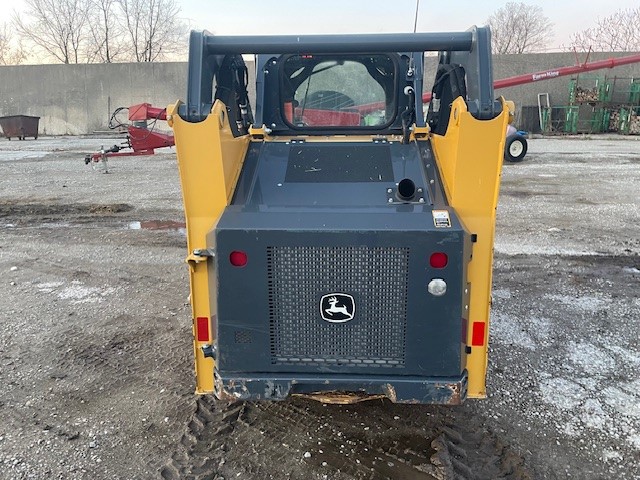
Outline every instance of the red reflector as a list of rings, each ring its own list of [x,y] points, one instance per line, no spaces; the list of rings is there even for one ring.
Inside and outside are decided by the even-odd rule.
[[[436,252],[431,255],[430,260],[430,264],[432,268],[445,268],[448,262],[448,257],[446,253],[442,252]]]
[[[485,332],[486,322],[473,322],[472,335],[472,346],[480,346],[484,345],[485,336]]]
[[[247,255],[245,252],[239,251],[232,251],[229,256],[230,262],[233,266],[240,267],[244,267],[247,263]]]
[[[202,342],[209,342],[209,321],[208,317],[197,317],[196,322],[196,337],[197,341]]]

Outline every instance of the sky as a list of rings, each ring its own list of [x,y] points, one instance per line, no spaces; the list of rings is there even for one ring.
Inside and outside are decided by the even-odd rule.
[[[273,0],[269,2],[262,0],[176,0],[181,8],[180,16],[187,21],[192,29],[201,30],[205,29],[219,35],[345,33],[409,32],[413,30],[416,5],[416,0]],[[634,8],[640,5],[640,0],[619,0],[612,2],[597,0],[570,1],[556,0],[525,1],[524,3],[540,6],[553,24],[554,37],[549,46],[548,51],[561,51],[561,45],[569,43],[570,35],[593,25],[598,17],[605,17],[622,8]],[[505,0],[474,1],[470,0],[419,0],[417,31],[464,31],[472,25],[483,25],[490,14],[505,4]],[[10,20],[12,11],[24,12],[26,4],[25,0],[11,0],[12,9],[4,5],[0,9],[0,23]]]

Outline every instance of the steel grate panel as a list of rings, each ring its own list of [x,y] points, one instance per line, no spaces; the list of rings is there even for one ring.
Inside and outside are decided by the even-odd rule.
[[[267,248],[269,284],[270,332],[272,364],[342,364],[366,367],[403,367],[405,359],[405,343],[409,249],[400,247],[368,247],[364,246],[328,247],[275,246]],[[330,323],[320,319],[319,303],[322,296],[333,292],[353,295],[356,305],[356,313],[354,319],[345,323]]]

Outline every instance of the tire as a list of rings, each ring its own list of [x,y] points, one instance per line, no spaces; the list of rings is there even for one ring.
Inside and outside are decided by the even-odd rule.
[[[505,159],[510,162],[521,162],[524,158],[527,152],[528,146],[527,142],[525,137],[519,134],[515,134],[508,137],[507,138],[504,155]]]

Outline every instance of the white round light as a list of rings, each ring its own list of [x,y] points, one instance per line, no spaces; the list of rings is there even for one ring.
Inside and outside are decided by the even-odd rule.
[[[437,278],[431,280],[428,285],[428,292],[435,296],[442,296],[446,293],[447,285],[443,279]]]

